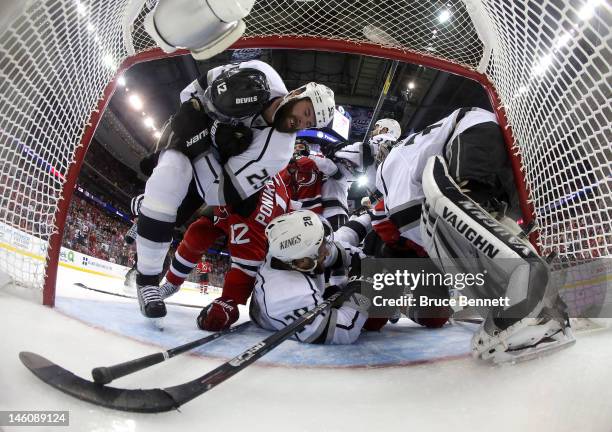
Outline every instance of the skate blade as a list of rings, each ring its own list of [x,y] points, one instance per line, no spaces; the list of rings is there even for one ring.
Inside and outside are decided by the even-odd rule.
[[[570,347],[575,344],[576,340],[577,339],[573,338],[568,340],[552,342],[540,347],[530,348],[515,353],[501,352],[499,356],[494,355],[492,358],[494,364],[500,365],[505,364],[516,364],[551,355],[562,350]]]
[[[149,325],[155,329],[160,331],[164,331],[164,317],[160,317],[162,318],[145,318]]]

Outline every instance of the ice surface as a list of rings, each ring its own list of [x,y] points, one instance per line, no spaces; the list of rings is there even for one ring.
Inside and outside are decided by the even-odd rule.
[[[183,406],[181,411],[154,415],[125,413],[95,407],[58,392],[42,383],[19,362],[18,353],[24,350],[36,352],[88,379],[91,368],[141,356],[202,335],[192,328],[197,309],[171,307],[164,332],[145,332],[134,301],[82,289],[73,285],[75,281],[120,290],[122,282],[61,268],[58,293],[58,308],[51,309],[0,293],[0,325],[2,329],[2,348],[0,352],[0,410],[70,410],[70,428],[3,427],[5,431],[71,430],[76,431],[280,431],[464,431],[612,431],[612,334],[610,330],[581,333],[575,346],[548,357],[512,366],[490,366],[465,356],[471,328],[467,326],[451,326],[431,333],[406,323],[387,329],[380,335],[369,335],[355,347],[303,347],[292,340],[215,389]],[[117,381],[116,386],[135,388],[161,387],[176,384],[201,375],[221,363],[224,358],[268,333],[253,329],[192,355],[184,355]],[[372,368],[362,367],[367,363],[386,365],[396,363],[402,366]],[[208,298],[194,291],[191,297],[205,303]]]

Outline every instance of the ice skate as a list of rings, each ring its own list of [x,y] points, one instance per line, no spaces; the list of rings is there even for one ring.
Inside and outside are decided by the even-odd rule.
[[[167,312],[165,305],[160,294],[160,290],[159,286],[150,285],[146,286],[137,286],[137,294],[141,312],[146,318],[160,318],[165,316]]]

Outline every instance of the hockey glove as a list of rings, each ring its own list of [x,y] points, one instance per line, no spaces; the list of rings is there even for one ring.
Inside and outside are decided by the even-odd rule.
[[[245,151],[252,142],[253,136],[251,129],[241,124],[233,125],[222,123],[216,123],[214,134],[216,144],[220,154],[222,164],[225,164],[230,157],[239,155]]]
[[[210,124],[210,120],[206,113],[202,109],[200,103],[196,98],[192,98],[183,103],[182,103],[177,113],[171,118],[170,123],[173,132],[181,138],[185,140],[197,135]]]
[[[211,145],[209,130],[211,123],[210,118],[201,110],[199,102],[194,97],[188,101],[182,104],[179,110],[169,121],[169,126],[165,126],[158,143],[158,150],[175,149],[182,152],[188,157],[192,159],[209,150]]]
[[[202,309],[197,319],[197,324],[200,329],[207,331],[220,331],[228,328],[239,319],[239,312],[237,303],[232,299],[223,297],[219,297],[210,304]]]
[[[340,141],[336,143],[331,143],[324,146],[322,146],[322,152],[324,157],[331,159],[335,156],[336,152],[340,150],[348,145],[348,143],[343,141]]]

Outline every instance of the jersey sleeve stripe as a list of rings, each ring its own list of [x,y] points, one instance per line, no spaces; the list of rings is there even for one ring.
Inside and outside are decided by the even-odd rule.
[[[354,328],[355,323],[357,320],[359,316],[359,311],[355,311],[355,314],[349,326],[345,326],[341,324],[336,324],[336,327],[339,328],[346,330],[350,330]]]
[[[268,135],[264,146],[262,150],[257,159],[253,159],[248,162],[242,167],[235,172],[234,175],[238,175],[249,166],[252,164],[261,160],[267,149],[274,130],[273,128],[270,128],[270,131]]]
[[[257,269],[253,270],[252,267],[247,266],[243,266],[237,263],[232,262],[231,267],[236,269],[240,271],[249,276],[253,277],[257,275]]]
[[[174,256],[175,260],[179,262],[182,266],[193,267],[197,264],[189,261],[184,258],[177,252],[176,252]]]
[[[421,205],[419,204],[412,207],[405,208],[397,212],[391,214],[389,217],[398,228],[402,232],[412,228],[419,224],[421,216]]]
[[[242,258],[235,256],[231,256],[231,260],[237,263],[248,266],[255,266],[259,267],[263,262],[262,260],[251,260]]]
[[[189,274],[191,272],[192,268],[189,269],[189,271],[185,271],[184,272],[185,268],[179,265],[178,267],[182,268],[181,269],[181,270],[178,269],[174,262],[173,262],[170,267],[170,272],[175,275],[180,277],[181,278],[186,278]]]
[[[343,204],[343,203],[336,199],[323,199],[322,204],[323,202],[323,207],[327,209],[332,208],[336,208],[336,207],[340,208],[345,212],[348,214],[348,209]]]
[[[361,224],[357,221],[356,220],[352,220],[345,224],[344,227],[353,231],[357,234],[359,240],[363,240],[364,239],[367,233],[367,229]]]

